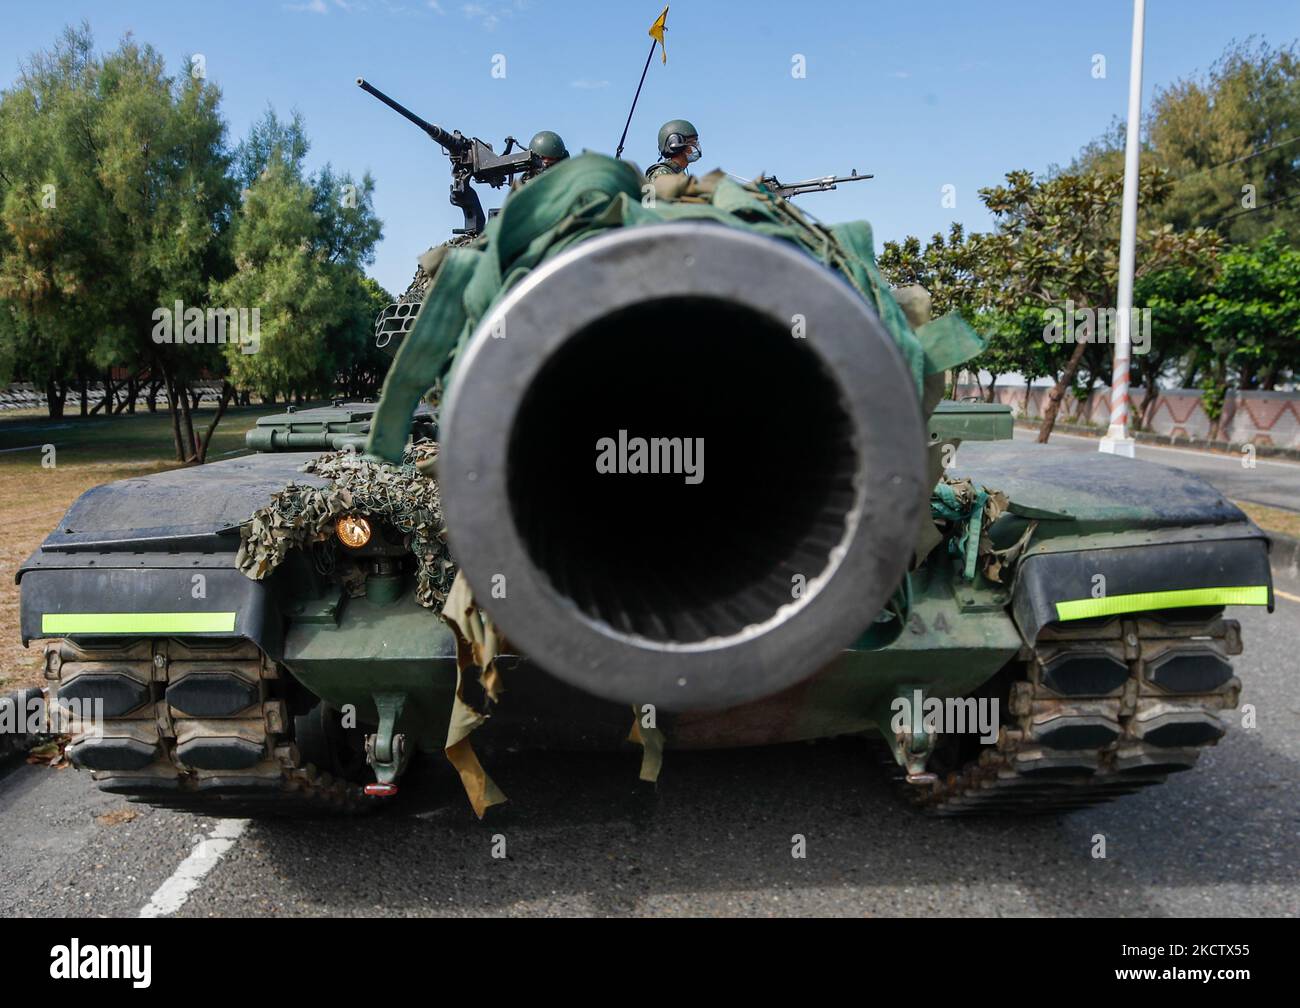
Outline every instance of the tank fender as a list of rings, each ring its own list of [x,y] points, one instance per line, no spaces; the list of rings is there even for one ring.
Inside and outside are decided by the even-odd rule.
[[[37,553],[17,571],[21,587],[21,637],[25,645],[33,639],[71,637],[240,637],[253,641],[272,658],[281,659],[283,650],[283,620],[274,596],[265,582],[252,581],[235,568],[233,554],[66,554],[53,556]]]
[[[1274,605],[1266,538],[1254,537],[1187,541],[1031,554],[1020,563],[1012,599],[1012,613],[1025,639],[1032,645],[1045,624],[1155,610],[1243,605]]]

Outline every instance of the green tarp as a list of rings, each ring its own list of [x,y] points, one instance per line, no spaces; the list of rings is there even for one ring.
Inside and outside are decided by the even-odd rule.
[[[613,228],[643,226],[677,220],[710,220],[794,243],[842,275],[873,306],[902,353],[921,395],[924,376],[958,365],[983,349],[983,341],[957,316],[946,316],[913,332],[875,265],[871,227],[862,221],[827,227],[813,224],[789,204],[755,185],[743,184],[718,173],[702,178],[695,194],[679,200],[657,198],[652,206],[643,205],[644,179],[630,163],[589,153],[563,161],[510,195],[500,215],[490,221],[482,239],[468,245],[444,246],[436,250],[433,281],[415,324],[390,369],[369,442],[370,455],[393,462],[401,461],[413,408],[438,379],[447,380],[457,354],[499,298],[532,269],[573,244]]]

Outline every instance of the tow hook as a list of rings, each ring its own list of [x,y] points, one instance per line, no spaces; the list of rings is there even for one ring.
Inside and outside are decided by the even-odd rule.
[[[374,700],[380,718],[377,732],[366,737],[365,747],[367,763],[374,769],[377,783],[365,785],[364,794],[374,797],[391,797],[398,792],[396,781],[404,769],[409,755],[404,734],[395,731],[406,700],[406,693],[375,693]]]
[[[887,727],[894,728],[894,714],[902,700],[902,710],[911,712],[910,724],[905,722],[901,730],[881,732],[889,743],[896,761],[906,771],[906,781],[913,785],[932,785],[938,783],[938,775],[925,769],[934,749],[936,740],[934,734],[925,730],[921,703],[914,702],[925,692],[921,686],[905,686],[900,689],[899,694],[890,704],[891,716]]]

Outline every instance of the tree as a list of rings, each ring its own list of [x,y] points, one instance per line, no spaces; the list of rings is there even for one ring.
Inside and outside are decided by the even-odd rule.
[[[1300,232],[1300,142],[1294,130],[1300,119],[1300,63],[1294,43],[1275,49],[1260,41],[1232,42],[1205,74],[1188,76],[1156,91],[1146,118],[1143,164],[1164,169],[1174,182],[1168,195],[1158,206],[1142,206],[1141,223],[1148,228],[1169,224],[1179,231],[1210,225],[1231,241],[1251,241],[1278,227],[1292,234]],[[1086,146],[1069,170],[1074,173],[1120,171],[1123,163],[1124,128],[1117,120],[1105,134]]]
[[[973,369],[986,370],[993,376],[985,396],[987,401],[992,401],[995,393],[994,385],[997,377],[1006,374],[1017,373],[1030,385],[1036,378],[1053,376],[1057,370],[1053,359],[1060,356],[1059,347],[1043,340],[1043,319],[1041,310],[1032,306],[1023,306],[1015,311],[989,310],[980,314],[973,323],[986,340],[986,349],[967,366]],[[1026,411],[1030,404],[1026,393]]]
[[[1215,261],[1207,259],[1196,263],[1151,272],[1135,280],[1134,303],[1150,311],[1150,337],[1145,353],[1133,353],[1132,362],[1134,379],[1144,390],[1135,421],[1138,427],[1149,427],[1163,376],[1179,362],[1195,361],[1201,344],[1200,299],[1208,293],[1214,276]],[[1184,380],[1183,385],[1190,384],[1195,375]]]
[[[1221,258],[1219,274],[1211,290],[1196,302],[1201,333],[1200,356],[1208,364],[1201,385],[1205,407],[1214,424],[1210,439],[1218,439],[1222,408],[1229,386],[1229,370],[1236,369],[1239,389],[1272,388],[1281,378],[1300,370],[1300,250],[1290,246],[1280,230],[1252,244],[1232,246]]]
[[[294,172],[301,176],[310,145],[301,114],[293,109],[287,122],[279,118],[272,107],[268,106],[261,119],[251,126],[248,134],[235,149],[232,166],[236,181],[244,190],[251,186],[274,160],[291,166]]]
[[[51,413],[60,413],[68,374],[98,373],[114,365],[157,375],[166,383],[178,460],[201,456],[190,415],[189,385],[201,372],[221,368],[221,355],[208,344],[162,344],[154,342],[155,311],[175,305],[202,306],[210,279],[226,268],[225,237],[234,196],[217,87],[190,73],[169,77],[159,53],[126,37],[112,53],[97,57],[88,28],[67,29],[51,51],[34,55],[23,67],[16,86],[0,96],[0,222],[7,237],[0,249],[0,297],[8,302],[13,320],[0,333],[15,344],[5,355],[49,388]]]
[[[6,381],[19,372],[46,386],[51,416],[61,416],[70,378],[84,373],[94,349],[81,335],[95,331],[112,317],[88,296],[91,278],[107,267],[96,239],[97,224],[107,210],[93,181],[96,167],[87,129],[88,111],[93,102],[91,41],[85,27],[67,31],[51,52],[37,55],[22,69],[17,86],[0,95],[0,271],[0,295],[7,308],[0,326]]]
[[[380,312],[394,301],[394,297],[373,279],[355,271],[350,271],[344,292],[344,311],[338,324],[326,333],[330,355],[336,363],[336,387],[339,392],[354,399],[373,394],[380,388],[391,358],[376,345],[374,334],[375,321]]]
[[[1031,379],[1040,375],[1054,377],[1038,440],[1047,441],[1067,391],[1073,388],[1082,368],[1087,374],[1089,388],[1110,371],[1107,350],[1089,339],[1074,340],[1074,316],[1069,321],[1070,341],[1047,340],[1050,311],[1113,309],[1116,284],[1121,173],[1058,174],[1038,181],[1028,170],[1007,173],[1005,185],[980,189],[980,197],[995,219],[995,231],[968,234],[955,224],[947,239],[937,233],[924,248],[911,236],[901,243],[886,243],[880,265],[891,281],[933,284],[942,294],[935,300],[945,309],[956,309],[991,339],[989,349],[970,365],[998,374],[1014,369]],[[1220,246],[1218,235],[1206,229],[1180,234],[1167,225],[1139,234],[1137,276],[1177,265],[1199,265]],[[1167,196],[1171,183],[1166,173],[1150,168],[1139,177],[1140,199],[1154,206]]]
[[[235,153],[236,172],[248,181],[233,229],[234,275],[213,289],[213,302],[258,312],[261,328],[254,353],[249,346],[227,345],[226,355],[232,381],[267,396],[297,396],[333,391],[341,374],[355,370],[373,339],[374,304],[377,286],[367,287],[360,266],[370,262],[382,228],[373,211],[373,180],[366,174],[358,184],[348,174],[337,175],[329,164],[308,179],[302,166],[309,148],[298,115],[285,124],[270,109]]]
[[[192,72],[169,76],[158,52],[126,37],[113,52],[100,56],[84,23],[29,60],[14,87],[0,95],[0,379],[20,374],[46,383],[51,413],[59,415],[70,381],[104,373],[108,390],[102,407],[112,409],[111,366],[166,387],[178,461],[203,461],[217,425],[241,382],[268,395],[331,392],[341,377],[354,388],[376,381],[385,361],[370,347],[376,301],[386,293],[362,275],[382,231],[373,211],[373,180],[367,175],[358,182],[326,165],[310,178],[303,167],[309,146],[300,115],[281,122],[270,109],[233,153],[227,147],[217,88]],[[223,377],[221,401],[205,432],[195,431],[196,380]],[[245,321],[260,329],[260,346],[253,332],[228,327]]]
[[[1061,174],[1037,182],[1030,171],[1008,172],[1005,185],[980,189],[980,197],[996,220],[996,230],[979,241],[987,258],[986,271],[1001,281],[990,294],[994,305],[1011,314],[1030,306],[1091,312],[1113,306],[1118,274],[1119,212],[1123,182],[1121,173]],[[1203,228],[1179,234],[1169,225],[1139,232],[1135,277],[1177,265],[1192,265],[1216,252],[1222,241],[1216,233]],[[1066,391],[1072,387],[1092,340],[1080,338],[1075,341],[1059,370],[1045,410],[1038,441],[1048,441]],[[1139,201],[1153,206],[1166,198],[1171,184],[1166,172],[1147,168],[1139,176]]]
[[[953,222],[946,238],[942,233],[935,233],[923,248],[916,237],[908,236],[901,242],[886,241],[877,265],[889,281],[896,285],[920,284],[931,294],[933,311],[936,317],[956,310],[969,322],[973,322],[977,314],[989,305],[989,277],[978,234],[967,234],[961,223]]]
[[[1000,263],[992,256],[984,234],[966,232],[960,223],[953,222],[947,236],[936,232],[923,248],[917,238],[909,236],[901,242],[886,242],[878,261],[883,274],[895,285],[920,284],[930,291],[936,316],[954,310],[986,338],[986,349],[965,367],[977,376],[985,370],[992,376],[984,395],[990,402],[994,394],[994,385],[998,376],[1016,371],[1029,380],[1056,374],[1049,361],[1060,353],[1042,338],[1043,321],[1041,311],[1030,307],[1008,309],[997,293],[1007,282],[997,271]]]

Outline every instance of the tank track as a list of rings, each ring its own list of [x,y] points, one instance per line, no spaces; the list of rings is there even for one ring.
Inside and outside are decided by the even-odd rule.
[[[354,768],[342,776],[307,761],[296,737],[322,715],[319,707],[294,714],[296,682],[249,641],[140,639],[121,642],[99,640],[90,644],[65,640],[46,645],[46,678],[52,680],[50,714],[61,722],[52,726],[73,737],[66,753],[75,766],[90,770],[99,789],[135,802],[215,816],[339,814],[361,811],[374,805],[362,793],[359,772]],[[89,731],[87,696],[104,700],[101,736]]]
[[[890,762],[910,802],[937,816],[1054,814],[1104,803],[1165,781],[1169,774],[1192,768],[1202,752],[1226,734],[1226,724],[1218,712],[1236,709],[1241,687],[1226,658],[1241,653],[1240,624],[1215,615],[1196,615],[1182,623],[1171,617],[1116,618],[1098,624],[1045,627],[1034,648],[1021,652],[1001,690],[1005,711],[997,740],[945,768],[940,757],[936,781],[910,784],[891,755]]]
[[[1103,803],[1165,781],[1170,773],[1188,769],[1227,731],[1219,712],[1236,709],[1241,687],[1226,659],[1241,652],[1240,625],[1215,614],[1182,621],[1142,617],[1043,629],[1034,648],[1024,650],[986,694],[998,697],[1003,714],[996,743],[981,745],[971,736],[943,736],[930,762],[936,780],[909,784],[891,754],[886,757],[909,802],[931,815],[1054,814]],[[293,678],[249,641],[141,639],[128,641],[62,642],[47,644],[45,658],[51,692],[65,704],[91,696],[105,699],[102,736],[91,735],[83,719],[65,714],[55,728],[74,737],[67,754],[75,764],[91,770],[99,789],[135,802],[217,816],[338,814],[363,811],[376,805],[362,794],[363,766],[340,767],[319,735],[338,720],[295,702]]]

